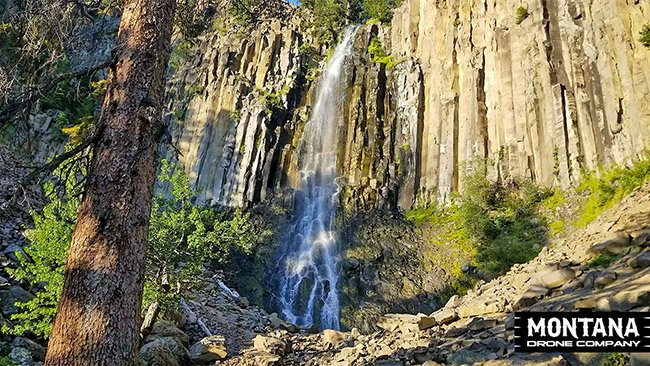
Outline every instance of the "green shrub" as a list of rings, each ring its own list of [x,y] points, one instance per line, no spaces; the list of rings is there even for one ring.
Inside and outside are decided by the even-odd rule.
[[[74,174],[69,174],[66,183],[66,191],[64,196],[60,195],[51,182],[45,183],[44,190],[50,201],[44,208],[42,213],[32,212],[34,228],[26,231],[26,236],[31,242],[30,247],[24,249],[27,257],[16,251],[20,264],[16,270],[7,269],[11,276],[20,281],[25,281],[35,288],[41,284],[45,284],[42,290],[37,292],[33,299],[25,303],[16,304],[23,312],[12,315],[11,320],[15,325],[11,328],[4,326],[2,331],[17,335],[30,334],[47,338],[51,331],[52,321],[56,312],[56,308],[63,286],[63,276],[69,244],[71,239],[78,206],[80,202],[80,193],[75,176],[82,173],[82,169],[75,166]]]
[[[609,353],[603,365],[604,366],[628,366],[629,364],[629,357],[622,353]]]
[[[639,40],[645,47],[650,48],[650,24],[645,24],[642,29],[640,33],[640,38]]]
[[[159,180],[172,186],[170,199],[158,194],[154,199],[150,223],[144,299],[145,307],[156,300],[164,310],[173,307],[192,290],[203,286],[203,264],[211,264],[222,268],[234,252],[239,251],[247,255],[250,251],[249,246],[253,241],[249,225],[249,216],[239,211],[217,211],[211,208],[194,206],[191,202],[195,199],[189,187],[189,182],[182,167],[176,167],[163,159]],[[44,338],[48,338],[64,279],[64,267],[80,200],[77,183],[74,177],[84,172],[79,169],[76,174],[68,175],[66,196],[57,195],[53,185],[49,183],[44,186],[51,200],[44,209],[42,214],[33,213],[34,229],[27,231],[27,236],[31,241],[31,247],[24,249],[28,257],[17,254],[21,266],[15,270],[9,270],[11,275],[18,280],[25,281],[35,287],[44,284],[42,290],[36,292],[36,297],[28,302],[16,304],[22,309],[21,313],[12,315],[13,327],[4,326],[2,331],[13,334],[33,334]]]
[[[607,267],[609,266],[617,260],[622,257],[622,255],[606,253],[600,255],[589,263],[590,268],[591,267]]]
[[[178,70],[181,64],[186,60],[190,58],[191,54],[192,43],[188,41],[183,41],[178,44],[173,50],[170,56],[170,65],[174,70]]]
[[[581,185],[575,189],[579,193],[588,195],[580,212],[579,217],[575,225],[578,227],[584,227],[595,219],[605,210],[611,207],[636,188],[644,184],[650,177],[650,160],[638,160],[629,167],[614,166],[601,172],[599,178],[594,171],[583,176]]]
[[[367,23],[390,23],[392,16],[392,10],[400,5],[401,1],[389,0],[362,0],[362,10],[361,17],[367,20]]]
[[[377,37],[373,35],[373,36],[368,47],[368,51],[371,55],[372,62],[378,63],[385,64],[387,68],[392,68],[396,64],[392,56],[386,55],[382,47],[382,43]]]
[[[516,12],[515,23],[517,24],[521,24],[524,20],[528,18],[530,14],[529,15],[528,9],[522,6],[521,6],[517,8]]]
[[[167,198],[160,194],[154,198],[150,223],[144,301],[145,307],[156,300],[165,308],[173,307],[192,290],[201,288],[203,284],[202,273],[202,266],[210,261],[219,266],[223,266],[229,259],[231,252],[237,250],[249,253],[249,244],[253,241],[248,224],[248,215],[241,212],[218,212],[211,208],[194,206],[192,202],[195,198],[190,189],[188,179],[182,166],[176,166],[163,159],[159,178],[160,182],[172,184],[171,198]]]
[[[426,224],[443,229],[435,232],[435,237],[432,241],[433,246],[444,247],[454,246],[452,252],[459,254],[467,264],[468,259],[487,275],[496,274],[509,269],[513,264],[526,262],[534,258],[544,245],[546,221],[539,211],[543,202],[553,193],[529,182],[513,182],[507,185],[490,182],[486,177],[486,162],[478,162],[474,171],[462,178],[463,193],[458,196],[448,210],[441,212],[432,207],[415,209],[408,213],[407,217],[419,225]],[[456,258],[435,259],[435,262],[447,263],[447,271],[451,260],[451,272],[456,278],[460,278],[460,265],[464,264]]]
[[[12,361],[6,356],[0,356],[0,366],[20,366],[20,364],[18,362]]]

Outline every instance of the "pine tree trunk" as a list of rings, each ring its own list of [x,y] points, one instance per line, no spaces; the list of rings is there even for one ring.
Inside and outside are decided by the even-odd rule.
[[[148,228],[158,155],[162,108],[175,4],[175,0],[127,0],[123,11],[115,55],[115,62],[109,69],[109,85],[99,124],[99,138],[93,149],[93,156],[66,265],[65,283],[49,342],[45,365],[50,366],[60,365],[127,366],[136,365],[140,314]]]

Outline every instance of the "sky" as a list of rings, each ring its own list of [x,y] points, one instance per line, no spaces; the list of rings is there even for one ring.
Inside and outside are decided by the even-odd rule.
[[[298,5],[300,4],[300,1],[296,0],[285,0],[285,1]]]

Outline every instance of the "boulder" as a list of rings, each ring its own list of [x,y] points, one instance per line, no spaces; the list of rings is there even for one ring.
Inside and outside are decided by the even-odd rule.
[[[44,360],[46,351],[44,347],[33,341],[29,339],[22,337],[17,337],[11,342],[12,347],[17,348],[23,348],[27,350],[31,355],[33,359],[42,361]]]
[[[541,278],[541,282],[544,287],[551,289],[559,287],[570,281],[575,277],[575,273],[572,269],[568,268],[560,268],[548,274]]]
[[[477,318],[473,318],[467,326],[470,330],[475,331],[479,331],[495,327],[497,323],[497,319],[486,319],[478,317]]]
[[[340,332],[332,329],[325,329],[323,332],[322,338],[325,343],[330,343],[334,345],[335,345],[344,340],[346,337],[345,333]]]
[[[512,307],[514,311],[517,311],[527,307],[531,306],[536,303],[550,292],[549,288],[539,285],[532,285],[520,298],[516,300]]]
[[[252,359],[253,362],[252,365],[259,366],[283,366],[283,360],[280,356],[276,355],[270,353],[256,350],[246,353],[246,357]]]
[[[387,331],[392,332],[399,328],[402,333],[411,333],[430,328],[437,324],[436,320],[423,314],[414,315],[404,314],[386,314],[379,319],[377,326]]]
[[[287,343],[280,339],[261,335],[257,335],[254,340],[253,343],[254,348],[259,351],[269,353],[275,355],[283,356],[289,351],[290,347]]]
[[[603,271],[597,276],[595,280],[595,284],[602,286],[606,286],[612,283],[617,279],[617,275],[615,272],[611,271]]]
[[[33,359],[31,353],[27,349],[20,347],[16,347],[11,350],[8,356],[9,360],[17,363],[22,366],[36,366],[36,362]]]
[[[645,268],[649,266],[650,266],[650,250],[647,250],[631,258],[627,261],[627,265],[634,268]]]
[[[8,316],[20,312],[21,309],[14,305],[18,302],[26,302],[34,298],[34,295],[25,290],[21,287],[16,285],[7,290],[0,291],[0,310],[3,314]]]
[[[628,233],[622,232],[616,232],[612,233],[608,233],[606,237],[599,243],[592,246],[589,251],[594,255],[599,255],[604,253],[617,254],[625,254],[629,249],[630,241],[630,237]]]
[[[186,365],[189,361],[189,352],[178,339],[171,337],[161,337],[150,341],[140,349],[138,356],[141,366],[181,366]]]
[[[185,346],[189,345],[189,336],[182,331],[178,328],[171,322],[166,320],[162,320],[155,323],[151,331],[143,343],[147,343],[161,337],[170,337],[178,339]]]
[[[498,312],[503,311],[504,307],[502,303],[496,301],[488,302],[481,300],[475,301],[458,308],[457,312],[459,317],[464,318],[471,317],[479,315],[489,314]]]
[[[457,295],[453,295],[447,302],[445,306],[445,308],[456,308],[461,305],[462,299],[462,298]]]
[[[216,335],[204,338],[190,347],[189,354],[192,361],[197,364],[203,364],[218,360],[224,359],[227,355],[227,351],[225,338],[221,336]]]
[[[432,316],[430,317],[434,318],[437,323],[442,325],[451,323],[459,318],[457,312],[453,309],[445,307],[445,308],[439,310],[430,315]]]

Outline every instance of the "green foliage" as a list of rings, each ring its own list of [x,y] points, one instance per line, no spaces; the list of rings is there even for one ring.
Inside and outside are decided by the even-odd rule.
[[[308,25],[311,29],[313,34],[319,41],[333,43],[337,38],[337,36],[346,25],[358,21],[360,9],[358,1],[352,0],[304,0],[301,5],[309,10],[313,16]]]
[[[645,24],[642,29],[640,33],[640,38],[639,40],[645,47],[650,48],[650,24]]]
[[[524,20],[528,18],[530,14],[529,13],[527,8],[522,6],[519,6],[516,11],[515,23],[517,24],[521,24]]]
[[[607,267],[613,263],[617,260],[622,257],[622,255],[616,254],[605,253],[600,255],[589,263],[590,268],[591,267]]]
[[[20,366],[20,364],[18,362],[12,361],[6,356],[0,356],[0,366]]]
[[[429,235],[432,247],[445,249],[438,252],[430,259],[452,273],[458,280],[459,290],[464,290],[473,283],[471,279],[463,277],[459,267],[466,263],[473,263],[483,272],[494,274],[507,270],[515,263],[523,263],[535,257],[545,242],[544,234],[546,221],[540,213],[541,204],[553,194],[529,182],[514,182],[506,185],[490,182],[486,177],[486,162],[478,162],[475,170],[463,177],[463,193],[456,198],[449,208],[440,211],[433,207],[415,209],[409,212],[406,217],[418,225],[426,224],[438,228]]]
[[[459,211],[460,224],[468,235],[469,240],[477,247],[477,254],[476,261],[480,269],[496,273],[507,270],[515,263],[523,263],[535,257],[541,248],[545,239],[541,227],[546,225],[544,218],[539,213],[539,209],[544,199],[551,194],[530,182],[519,183],[515,181],[507,186],[491,183],[485,176],[485,168],[480,168],[469,174],[463,180],[464,192],[460,198]]]
[[[158,194],[154,199],[150,224],[144,301],[145,307],[156,300],[165,308],[175,306],[189,291],[201,288],[203,284],[201,276],[203,272],[202,266],[209,261],[221,267],[228,261],[232,251],[239,250],[248,253],[250,244],[253,240],[248,225],[248,215],[241,212],[219,212],[207,207],[198,207],[191,204],[194,197],[190,189],[188,179],[182,167],[177,167],[163,159],[159,180],[172,186],[170,199]]]
[[[263,4],[264,0],[238,0],[231,2],[228,10],[229,14],[240,24],[244,26],[248,26],[253,24],[257,19],[258,8]]]
[[[367,20],[367,23],[390,23],[392,16],[392,10],[400,5],[401,1],[391,0],[362,0],[362,10],[361,17]]]
[[[190,58],[191,54],[192,43],[188,41],[182,41],[175,47],[170,56],[170,66],[175,70],[179,69],[181,63]]]
[[[145,283],[145,305],[159,300],[164,310],[173,306],[190,291],[202,287],[202,265],[211,263],[222,268],[236,251],[248,256],[250,252],[249,245],[254,241],[249,226],[249,215],[238,211],[217,211],[211,208],[194,206],[191,202],[195,198],[190,190],[188,179],[181,167],[175,167],[167,161],[163,161],[159,178],[161,182],[171,184],[171,199],[160,195],[154,198],[149,231],[148,253]],[[20,261],[20,268],[8,272],[16,279],[29,283],[35,289],[41,288],[30,302],[16,304],[23,311],[12,316],[13,327],[4,326],[2,332],[14,334],[31,334],[47,338],[51,330],[51,325],[63,284],[65,263],[80,201],[80,188],[75,177],[82,176],[85,171],[75,167],[73,173],[67,175],[65,195],[57,195],[53,183],[46,183],[45,190],[51,200],[40,213],[33,212],[34,229],[26,231],[32,245],[25,249],[27,256],[16,253]]]
[[[609,353],[603,365],[604,366],[628,366],[629,364],[629,357],[622,353]]]
[[[392,68],[396,63],[392,56],[386,55],[382,47],[381,41],[377,37],[373,35],[369,44],[368,51],[371,55],[372,62],[378,63],[385,64],[387,68]]]
[[[641,185],[650,178],[650,160],[640,160],[633,163],[631,167],[614,166],[601,173],[599,178],[594,171],[583,176],[581,185],[576,189],[578,193],[586,194],[587,197],[581,210],[580,216],[575,224],[578,227],[584,227],[592,221],[597,218],[600,213],[609,208],[628,194]]]
[[[58,301],[63,287],[63,276],[67,253],[72,235],[78,207],[80,202],[80,193],[74,173],[67,178],[65,196],[58,195],[53,184],[49,181],[44,188],[50,201],[44,208],[42,213],[32,212],[34,228],[26,231],[26,235],[31,243],[29,248],[24,248],[27,257],[16,251],[21,266],[14,270],[7,269],[11,276],[20,281],[25,281],[35,288],[44,283],[43,290],[36,292],[35,298],[25,303],[16,304],[23,312],[12,315],[11,319],[14,324],[12,328],[4,326],[2,331],[17,335],[32,334],[46,338],[49,336]],[[80,167],[74,167],[75,173],[80,174],[84,173]]]

